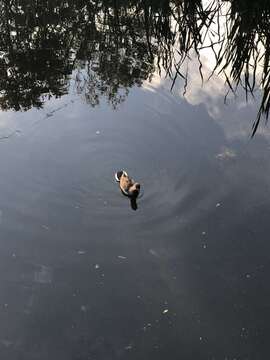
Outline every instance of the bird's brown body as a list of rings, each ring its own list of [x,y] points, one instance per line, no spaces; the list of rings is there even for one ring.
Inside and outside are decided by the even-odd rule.
[[[125,171],[120,171],[116,173],[116,180],[120,182],[119,183],[120,188],[124,194],[130,197],[134,197],[134,198],[138,197],[140,190],[140,185],[139,183],[134,181]]]

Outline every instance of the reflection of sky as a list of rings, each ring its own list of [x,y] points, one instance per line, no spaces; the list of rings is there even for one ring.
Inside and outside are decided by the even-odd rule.
[[[184,92],[184,81],[178,78],[172,91],[175,99],[184,98],[190,105],[198,105],[203,104],[211,118],[218,122],[224,129],[226,136],[231,137],[243,136],[247,138],[250,136],[252,124],[256,117],[259,106],[259,100],[255,100],[258,94],[255,94],[255,99],[250,98],[246,102],[244,90],[239,87],[236,98],[231,92],[226,98],[225,104],[225,98],[228,88],[225,84],[223,76],[215,74],[208,80],[212,70],[211,66],[212,62],[209,58],[215,56],[209,52],[207,57],[201,54],[201,61],[203,66],[202,70],[204,78],[203,84],[199,71],[198,61],[194,60],[184,64],[183,66],[188,68],[188,80],[185,95]],[[166,91],[170,91],[171,85],[171,80],[157,75],[150,81],[144,83],[144,89],[146,90],[159,92],[162,89]],[[266,135],[269,132],[263,123],[258,129],[258,133]]]
[[[236,96],[230,91],[229,86],[225,84],[226,80],[225,75],[218,72],[222,66],[223,62],[221,62],[220,67],[213,73],[216,63],[215,55],[212,48],[208,47],[211,43],[216,43],[213,47],[218,54],[220,48],[219,39],[217,33],[219,31],[222,39],[228,25],[226,15],[229,10],[230,2],[223,2],[221,6],[218,20],[212,21],[210,27],[202,29],[202,34],[207,34],[204,39],[203,47],[199,51],[203,77],[204,79],[203,84],[199,70],[199,64],[196,53],[189,54],[191,59],[184,62],[180,70],[183,74],[187,74],[187,86],[185,90],[183,79],[177,79],[174,88],[172,92],[176,98],[182,98],[184,93],[184,98],[189,104],[194,105],[203,104],[209,115],[223,127],[225,132],[228,137],[242,136],[246,137],[250,136],[252,125],[256,118],[261,99],[261,92],[258,87],[253,97],[249,95],[248,101],[246,101],[246,95],[243,89],[239,86]],[[170,90],[172,81],[169,79],[164,79],[164,71],[162,76],[155,75],[151,80],[144,83],[144,88],[150,91],[158,91],[163,87],[166,91]],[[257,129],[257,134],[264,134],[266,137],[269,132],[262,117],[261,126]],[[207,0],[202,1],[204,8],[215,6],[215,2]],[[258,66],[257,75],[257,81],[258,83],[262,69]],[[230,78],[229,74],[231,67],[228,65],[226,69],[226,73]],[[180,57],[175,53],[175,62]],[[224,103],[226,95],[226,104]]]
[[[42,110],[33,109],[27,112],[1,112],[4,125],[21,128],[22,135],[3,142],[0,154],[1,178],[2,244],[0,259],[5,271],[1,272],[0,290],[5,293],[9,304],[22,293],[17,278],[29,289],[20,303],[30,320],[18,319],[18,302],[14,303],[10,316],[14,321],[2,322],[3,330],[20,338],[19,352],[31,348],[36,330],[31,321],[44,331],[35,337],[35,343],[42,345],[46,339],[46,356],[54,357],[57,336],[50,337],[57,318],[64,350],[66,359],[77,344],[88,351],[87,345],[78,341],[77,332],[88,333],[92,343],[99,334],[117,350],[133,343],[137,359],[193,358],[204,360],[209,354],[216,359],[253,350],[256,329],[266,329],[269,298],[262,296],[256,302],[257,294],[266,292],[268,275],[264,268],[269,262],[268,221],[261,221],[261,215],[267,216],[270,166],[267,154],[268,144],[259,135],[244,149],[255,110],[251,105],[240,107],[236,102],[224,107],[222,89],[219,82],[201,88],[199,76],[194,70],[194,86],[190,85],[186,98],[182,97],[183,84],[178,82],[173,94],[169,93],[170,81],[156,78],[142,88],[134,87],[124,103],[115,112],[104,100],[97,108],[91,108],[77,92],[47,102]],[[113,178],[114,170],[124,168],[143,183],[144,191],[137,213],[131,212],[127,199],[122,197]],[[101,344],[97,358],[109,358],[112,350]],[[243,344],[240,332],[243,327],[248,335],[248,348]],[[156,342],[165,350],[152,356],[151,350]],[[73,323],[77,324],[74,335],[64,332]],[[257,310],[254,322],[252,305],[266,310]],[[47,315],[48,301],[50,305],[51,322]],[[152,324],[147,331],[142,330],[148,322]],[[119,255],[126,257],[125,262],[119,262]],[[168,318],[163,316],[164,309],[168,309]],[[162,326],[155,325],[158,318]],[[42,293],[37,292],[42,284]]]
[[[202,55],[201,59],[203,66],[203,73],[205,81],[203,84],[199,73],[197,61],[190,61],[183,66],[188,66],[188,82],[186,91],[184,96],[184,82],[181,78],[176,80],[172,93],[175,102],[180,104],[182,99],[194,106],[202,104],[211,118],[221,126],[228,138],[243,136],[246,140],[250,136],[252,124],[257,114],[259,102],[255,100],[246,101],[244,92],[240,88],[236,98],[230,93],[227,98],[226,104],[224,104],[224,100],[227,89],[224,84],[224,77],[215,74],[207,81],[211,71],[211,62],[208,57]],[[90,109],[90,105],[86,105],[84,93],[79,92],[74,81],[75,77],[75,71],[70,81],[69,94],[59,99],[53,98],[45,103],[41,110],[33,109],[26,112],[16,112],[12,111],[0,112],[0,137],[9,135],[18,129],[23,134],[29,126],[35,126],[36,122],[44,120],[49,120],[54,117],[56,113],[64,112],[66,117],[70,116],[68,109],[74,107],[74,103],[83,104]],[[157,97],[162,96],[164,100],[170,92],[172,80],[156,74],[150,81],[145,81],[142,88],[146,91],[150,91],[156,93]],[[171,113],[171,103],[166,100],[158,111]],[[267,128],[263,123],[259,128],[258,133],[267,136],[268,132]],[[106,104],[106,99],[101,97],[99,107],[111,107]],[[119,111],[125,103],[119,106]],[[19,132],[14,135],[19,135]],[[167,109],[165,105],[167,102]]]

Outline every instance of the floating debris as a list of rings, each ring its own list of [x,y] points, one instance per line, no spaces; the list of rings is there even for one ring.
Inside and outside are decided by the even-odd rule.
[[[80,308],[82,312],[86,312],[87,311],[87,307],[85,305],[81,305],[81,308]]]
[[[204,232],[203,230],[202,235],[205,236],[206,234],[205,230]]]
[[[48,284],[52,282],[53,273],[53,269],[51,267],[43,265],[39,265],[37,269],[34,273],[34,282],[42,284]]]
[[[224,148],[222,152],[216,155],[216,158],[220,160],[222,160],[231,159],[236,157],[236,153],[231,149],[227,148]]]
[[[134,347],[131,345],[129,345],[125,347],[125,350],[130,350]]]
[[[120,259],[124,259],[123,260],[127,259],[127,257],[120,255],[116,256]]]
[[[163,309],[163,314],[169,313],[167,312],[170,310],[166,309],[164,311]]]
[[[84,255],[86,252],[87,251],[79,250],[77,251],[78,255]]]
[[[96,132],[96,135],[100,135],[100,131],[98,129]]]
[[[95,269],[99,269],[100,267],[100,265],[99,264],[95,264],[94,268],[95,266]]]
[[[159,258],[160,258],[160,255],[157,253],[158,252],[153,249],[149,249],[149,253],[153,256]]]
[[[217,202],[216,207],[220,207],[221,205],[222,204],[218,203]]]

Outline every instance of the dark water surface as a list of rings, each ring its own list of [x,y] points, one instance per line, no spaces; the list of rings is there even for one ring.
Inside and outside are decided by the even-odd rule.
[[[0,347],[1,359],[208,359],[263,359],[267,357],[270,312],[269,303],[270,294],[268,282],[270,253],[269,242],[270,147],[267,129],[250,141],[248,137],[254,112],[249,104],[239,109],[222,105],[219,119],[210,118],[205,105],[192,106],[187,101],[173,95],[161,84],[133,89],[123,106],[114,112],[105,102],[93,109],[82,101],[79,95],[72,93],[57,100],[53,99],[40,111],[33,109],[25,113],[1,112],[2,134],[12,134],[16,129],[21,131],[0,142],[1,185],[0,300]],[[135,213],[130,207],[128,199],[122,196],[113,178],[114,170],[124,168],[143,184],[144,194],[138,201],[138,209]],[[240,116],[239,122],[231,120],[235,111]]]
[[[149,43],[160,26],[162,36],[158,40],[170,43],[172,36],[164,32],[167,16],[165,2],[161,2],[161,24],[153,14],[154,30],[150,27],[147,10],[122,9],[118,13],[104,8],[94,17],[97,2],[88,2],[86,6],[70,1],[50,7],[42,0],[34,11],[29,2],[0,8],[4,14],[0,21],[0,233],[0,360],[7,360],[226,360],[264,360],[268,358],[270,326],[270,239],[270,133],[268,127],[261,127],[254,138],[250,140],[251,128],[259,107],[260,99],[247,103],[240,92],[237,98],[228,97],[228,105],[224,105],[224,76],[216,76],[202,87],[197,65],[190,61],[190,82],[185,98],[182,94],[184,83],[178,79],[170,93],[171,80],[156,75],[154,61],[165,49]],[[138,211],[133,211],[127,198],[122,195],[114,179],[114,172],[123,168],[142,184],[144,194],[138,201]],[[209,52],[200,58],[209,71]]]

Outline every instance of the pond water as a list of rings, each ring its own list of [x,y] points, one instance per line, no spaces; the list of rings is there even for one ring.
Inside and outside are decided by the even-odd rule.
[[[268,283],[270,258],[269,232],[270,198],[270,132],[265,126],[250,140],[251,127],[257,112],[259,101],[247,103],[241,93],[237,99],[230,98],[228,105],[224,104],[223,78],[215,77],[202,88],[199,73],[194,73],[186,96],[182,97],[183,81],[177,81],[172,93],[170,80],[154,72],[151,81],[146,79],[121,89],[115,102],[100,89],[99,100],[94,95],[95,107],[85,87],[95,83],[86,75],[87,63],[77,62],[66,79],[67,89],[59,96],[55,93],[45,99],[40,109],[34,103],[25,111],[15,111],[13,106],[0,112],[0,228],[0,358],[4,360],[68,360],[139,359],[254,360],[267,358],[270,310],[269,306],[270,292]],[[131,208],[129,199],[122,195],[114,178],[114,172],[123,168],[142,184],[143,192],[136,212]],[[19,66],[24,64],[17,59]]]

